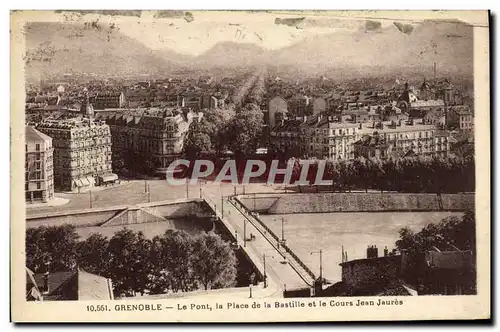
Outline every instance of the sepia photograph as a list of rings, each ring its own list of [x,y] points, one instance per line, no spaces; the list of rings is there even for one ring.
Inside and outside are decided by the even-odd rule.
[[[12,276],[16,275],[14,316],[21,321],[56,319],[49,311],[58,309],[61,321],[77,319],[111,321],[147,314],[147,320],[204,321],[388,320],[392,310],[396,319],[443,319],[490,318],[489,82],[488,11],[412,12],[313,11],[57,10],[53,11],[11,11],[11,81],[17,94],[11,108],[12,152],[12,217]],[[420,312],[428,301],[436,314]]]

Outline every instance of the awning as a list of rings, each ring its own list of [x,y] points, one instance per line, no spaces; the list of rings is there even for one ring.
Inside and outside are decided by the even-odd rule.
[[[86,177],[82,177],[81,179],[80,177],[80,181],[81,181],[83,186],[89,186],[90,184],[90,183]]]
[[[76,181],[78,187],[83,187],[84,185],[84,183],[83,183],[81,178],[78,178]]]
[[[88,182],[90,186],[94,186],[95,184],[95,178],[93,177],[86,177],[86,179]]]
[[[102,180],[103,182],[107,182],[114,181],[118,179],[118,175],[116,174],[112,173],[104,176],[102,176]]]

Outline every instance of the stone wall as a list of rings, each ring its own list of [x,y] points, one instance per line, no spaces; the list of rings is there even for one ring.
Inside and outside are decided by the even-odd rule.
[[[282,195],[271,195],[255,194],[255,199],[253,195],[246,195],[239,198],[240,202],[250,211],[255,211],[259,213],[267,213],[276,201],[281,198]]]
[[[199,218],[203,218],[211,216],[212,212],[209,206],[202,200],[192,200],[180,202],[157,202],[128,207],[124,206],[104,208],[102,209],[91,209],[63,212],[27,217],[27,227],[32,228],[40,226],[56,226],[66,224],[70,224],[79,227],[122,225],[163,221],[180,219],[192,216]]]
[[[318,193],[310,194],[256,195],[255,202],[256,212],[263,213],[276,214],[309,213],[354,212],[375,212],[392,211],[396,212],[427,211],[463,211],[474,208],[475,204],[475,194],[444,194],[440,196],[433,194],[380,193]],[[249,210],[253,210],[254,204],[254,200],[253,195],[240,196],[240,200]]]

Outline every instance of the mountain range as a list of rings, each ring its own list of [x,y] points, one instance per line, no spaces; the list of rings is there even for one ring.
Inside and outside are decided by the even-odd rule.
[[[31,23],[25,27],[27,75],[57,74],[70,71],[77,72],[91,72],[107,74],[126,73],[166,73],[183,68],[200,69],[208,69],[212,67],[273,66],[293,67],[305,72],[320,73],[333,68],[362,68],[369,71],[371,66],[379,72],[388,72],[397,71],[401,68],[408,68],[428,74],[432,73],[433,61],[441,73],[464,75],[473,75],[473,44],[472,27],[456,22],[442,22],[426,21],[403,29],[396,24],[382,27],[370,20],[365,24],[360,24],[356,29],[311,35],[297,41],[288,46],[277,49],[266,49],[255,43],[242,42],[238,40],[222,40],[200,55],[186,55],[167,47],[153,50],[139,41],[124,34],[115,26],[68,23]],[[261,38],[256,32],[254,38]],[[303,26],[308,22],[300,21]]]

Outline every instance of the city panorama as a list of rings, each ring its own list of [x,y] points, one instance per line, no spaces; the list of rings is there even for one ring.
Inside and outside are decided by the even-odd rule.
[[[266,299],[274,305],[281,298],[346,297],[325,302],[332,306],[402,304],[406,295],[476,295],[475,126],[475,107],[473,57],[473,27],[459,21],[345,18],[284,12],[126,11],[112,15],[97,11],[56,11],[50,19],[25,24],[25,125],[26,297],[27,301],[148,300],[148,308],[159,308],[153,300],[192,297],[199,300],[221,297],[224,303],[240,303],[239,299]],[[346,299],[355,296],[389,296],[380,300]],[[98,304],[87,310],[100,310]]]

